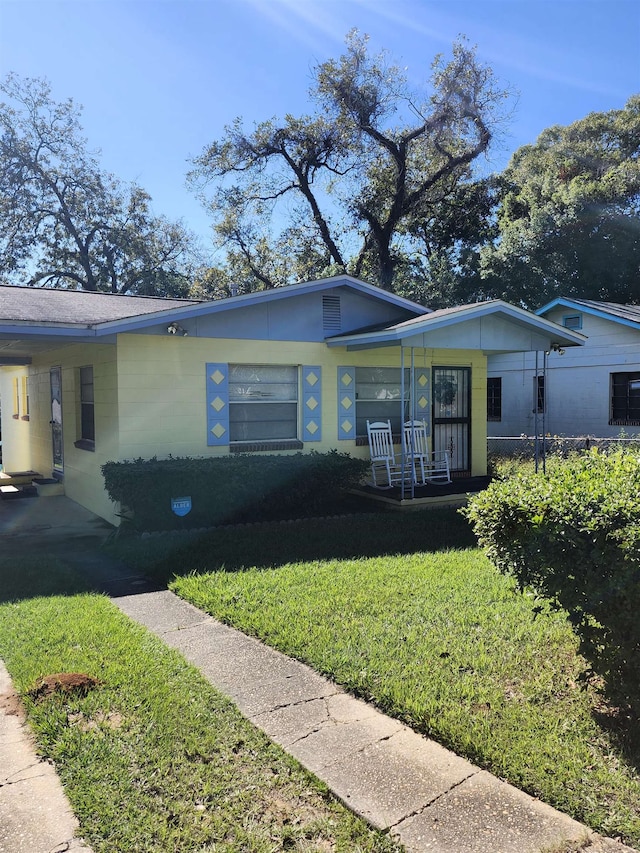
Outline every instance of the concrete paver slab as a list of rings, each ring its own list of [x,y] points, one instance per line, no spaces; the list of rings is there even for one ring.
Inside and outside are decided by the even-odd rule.
[[[189,603],[177,597],[173,592],[165,590],[119,597],[117,601],[118,607],[131,618],[140,623],[155,633],[161,635],[173,631],[177,631],[200,624],[205,621],[211,621],[210,617]]]
[[[479,772],[478,768],[432,741],[418,735],[402,725],[400,730],[387,739],[381,740],[322,769],[320,775],[333,791],[356,812],[378,827],[395,831],[395,826],[405,819],[417,813],[471,776]]]
[[[66,851],[84,851],[90,853],[90,849],[76,835],[78,824],[64,793],[62,786],[53,766],[37,755],[32,737],[23,720],[16,713],[8,713],[6,707],[0,715],[0,754],[2,758],[0,768],[0,853],[62,853]],[[0,696],[9,696],[14,691],[5,665],[0,660]]]
[[[269,734],[275,740],[283,746],[288,746],[324,726],[366,720],[376,716],[380,712],[365,703],[357,700],[336,688],[334,693],[324,697],[273,709],[251,717],[252,722]]]
[[[409,850],[445,853],[536,853],[566,841],[584,841],[589,835],[588,829],[565,815],[499,780],[483,770],[464,781],[438,799],[419,814],[406,820],[394,827],[394,831]]]
[[[258,641],[211,620],[191,628],[163,634],[164,642],[177,649],[223,692],[233,699],[244,714],[251,717],[275,708],[323,697],[336,692],[336,688],[310,668],[277,652]]]
[[[318,729],[290,744],[287,750],[305,766],[314,772],[323,775],[328,768],[337,767],[336,774],[340,772],[344,774],[346,762],[349,758],[382,740],[389,738],[400,731],[401,723],[381,714],[372,718],[340,724],[322,726]]]

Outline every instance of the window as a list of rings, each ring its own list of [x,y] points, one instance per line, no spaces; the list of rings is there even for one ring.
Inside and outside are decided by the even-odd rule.
[[[410,372],[405,369],[405,403],[402,412],[400,403],[401,399],[401,368],[358,367],[355,372],[356,380],[356,435],[367,436],[366,421],[391,421],[392,429],[395,434],[400,434],[402,421],[409,417],[407,404],[410,397]]]
[[[28,377],[23,375],[22,380],[22,414],[21,419],[27,422],[30,418],[30,407],[29,388]]]
[[[534,413],[544,413],[546,409],[545,408],[546,403],[545,394],[545,377],[543,375],[534,377]]]
[[[80,395],[80,410],[79,425],[80,439],[74,443],[78,449],[93,450],[95,446],[95,423],[94,400],[94,391],[93,366],[80,367],[79,373]]]
[[[487,421],[501,421],[501,377],[489,377],[487,380]]]
[[[582,314],[565,315],[562,320],[562,325],[566,328],[574,330],[578,330],[582,328]]]
[[[12,418],[17,420],[20,416],[20,381],[18,377],[15,377],[13,381],[13,413]]]
[[[244,442],[294,440],[298,439],[298,367],[274,365],[229,365],[229,437],[231,442]]]
[[[636,425],[640,424],[640,372],[629,372],[627,373],[615,373],[611,375],[611,417],[610,424],[629,424]]]

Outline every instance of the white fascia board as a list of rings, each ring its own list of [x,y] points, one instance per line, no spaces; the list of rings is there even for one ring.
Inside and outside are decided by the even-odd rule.
[[[71,325],[42,322],[35,324],[31,321],[11,321],[13,322],[0,324],[0,336],[13,338],[38,337],[71,337],[96,338],[96,331],[90,326]]]

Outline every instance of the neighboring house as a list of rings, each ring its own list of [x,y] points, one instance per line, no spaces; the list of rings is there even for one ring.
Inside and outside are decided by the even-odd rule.
[[[346,275],[212,302],[0,286],[0,386],[5,471],[31,470],[63,481],[66,495],[115,524],[117,510],[106,494],[100,468],[106,461],[158,457],[204,456],[240,452],[338,451],[367,457],[366,419],[390,419],[397,433],[402,419],[411,416],[427,420],[435,449],[449,449],[454,473],[473,476],[486,474],[486,355],[495,352],[543,350],[553,343],[566,347],[582,343],[582,336],[499,300],[435,312]]]
[[[547,356],[533,353],[492,355],[489,359],[487,411],[489,436],[535,435],[536,425],[539,433],[568,437],[587,436],[613,438],[623,435],[634,437],[640,434],[640,307],[587,300],[558,298],[538,310],[537,315],[586,336],[584,346],[561,352],[549,351]]]

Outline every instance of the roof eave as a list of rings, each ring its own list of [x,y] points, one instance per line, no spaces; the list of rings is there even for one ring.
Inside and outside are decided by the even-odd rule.
[[[429,315],[391,328],[366,334],[337,336],[325,342],[331,347],[342,346],[362,348],[389,345],[395,343],[402,346],[402,341],[411,339],[421,334],[460,324],[467,321],[497,314],[501,314],[519,325],[523,325],[540,332],[549,333],[560,347],[578,346],[583,345],[586,339],[585,335],[565,328],[543,318],[539,318],[529,312],[496,299],[489,303],[469,306],[459,310],[454,308],[450,315],[438,316],[434,317]]]
[[[587,304],[583,301],[560,297],[555,299],[535,312],[536,314],[541,315],[558,306],[569,308],[594,316],[632,328],[640,329],[640,323],[632,319],[619,316],[603,308],[599,309]]]
[[[224,299],[165,309],[159,312],[95,324],[98,334],[131,331],[148,327],[167,320],[175,320],[195,318],[208,314],[213,314],[240,308],[307,294],[311,292],[331,289],[342,286],[346,286],[358,292],[412,312],[420,316],[431,313],[430,309],[350,276],[343,275],[330,278],[232,297]]]

